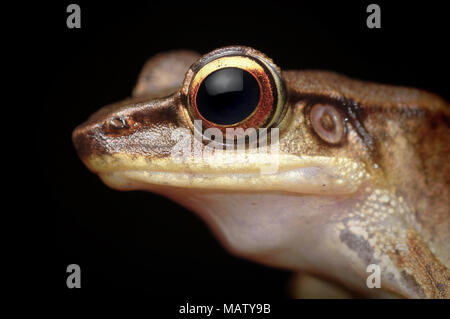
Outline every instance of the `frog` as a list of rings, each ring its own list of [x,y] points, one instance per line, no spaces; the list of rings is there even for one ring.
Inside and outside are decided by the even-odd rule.
[[[197,214],[230,254],[267,266],[289,270],[297,274],[294,291],[321,291],[320,297],[337,288],[335,296],[351,296],[350,291],[369,298],[450,298],[450,260],[450,128],[450,109],[447,101],[436,94],[420,89],[361,81],[331,71],[313,70],[281,70],[270,57],[251,47],[235,45],[216,49],[204,55],[188,50],[177,50],[159,53],[145,63],[130,97],[120,102],[103,107],[74,129],[71,138],[81,161],[108,186],[119,191],[144,190],[167,197]]]

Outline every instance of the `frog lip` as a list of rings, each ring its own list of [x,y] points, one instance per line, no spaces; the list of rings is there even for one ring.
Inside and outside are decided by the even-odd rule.
[[[121,170],[112,172],[108,172],[99,174],[104,183],[113,188],[120,190],[153,190],[158,187],[169,187],[199,189],[217,190],[252,191],[272,191],[289,192],[307,194],[350,194],[357,191],[362,181],[346,180],[320,167],[310,166],[283,171],[272,174],[246,173],[197,173],[171,172],[147,170]]]
[[[347,158],[336,158],[321,156],[297,156],[290,154],[280,154],[275,157],[268,155],[254,154],[254,158],[247,154],[236,157],[231,162],[227,162],[227,157],[209,157],[199,160],[183,158],[178,161],[171,157],[153,158],[128,154],[112,154],[114,155],[93,156],[83,161],[90,170],[99,175],[108,186],[121,190],[151,190],[158,185],[187,188],[202,189],[252,190],[269,191],[287,191],[299,193],[351,193],[355,191],[367,176],[362,164]],[[267,165],[272,161],[277,160],[276,165]]]

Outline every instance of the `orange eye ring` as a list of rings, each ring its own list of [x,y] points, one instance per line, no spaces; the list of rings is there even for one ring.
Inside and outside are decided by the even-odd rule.
[[[181,92],[181,95],[187,107],[187,111],[192,123],[196,120],[201,120],[203,130],[210,128],[217,128],[226,136],[227,132],[226,128],[242,128],[244,131],[249,128],[268,128],[274,126],[281,117],[283,113],[283,108],[285,101],[285,90],[284,85],[280,76],[280,71],[272,61],[260,52],[248,47],[227,47],[215,50],[204,56],[201,59],[191,66],[186,75]],[[218,123],[211,120],[204,116],[200,110],[198,103],[198,94],[203,82],[211,75],[217,71],[226,69],[233,68],[239,69],[250,74],[252,78],[256,81],[259,92],[259,96],[257,104],[248,116],[238,121],[231,123]]]

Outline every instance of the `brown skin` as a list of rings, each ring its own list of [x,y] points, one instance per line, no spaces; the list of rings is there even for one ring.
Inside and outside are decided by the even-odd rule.
[[[426,292],[418,294],[423,297],[440,298],[450,298],[448,285],[449,281],[450,206],[449,192],[450,182],[450,164],[448,160],[450,153],[450,109],[448,103],[437,96],[420,90],[379,85],[350,80],[339,75],[327,73],[307,72],[300,74],[296,72],[285,72],[284,79],[295,87],[301,87],[300,96],[309,94],[332,97],[336,91],[341,98],[347,98],[361,106],[359,117],[364,130],[368,134],[367,145],[373,144],[370,152],[372,161],[379,166],[381,173],[388,184],[414,208],[412,212],[420,225],[420,235],[414,230],[409,231],[408,244],[415,252],[407,257],[392,253],[397,265],[411,270],[416,281],[420,282]],[[434,247],[446,247],[445,257],[446,265],[442,264],[426,247],[424,241]],[[391,131],[389,123],[396,123]],[[299,99],[299,96],[293,96],[293,100]],[[305,83],[313,83],[310,88]]]
[[[282,118],[276,125],[280,130],[280,153],[287,158],[280,166],[281,170],[323,167],[322,173],[312,177],[307,174],[295,174],[293,178],[275,174],[274,179],[244,174],[257,172],[260,163],[221,165],[220,159],[210,162],[195,158],[191,166],[175,164],[169,155],[176,144],[172,134],[176,128],[184,128],[192,134],[192,123],[187,115],[184,94],[188,89],[191,68],[184,82],[186,70],[201,56],[189,51],[177,51],[156,56],[146,64],[130,99],[101,109],[73,131],[73,141],[82,161],[108,185],[119,190],[145,189],[168,196],[201,215],[225,246],[234,254],[273,266],[308,272],[339,283],[368,296],[383,297],[397,295],[414,298],[450,298],[450,215],[449,211],[450,165],[448,161],[450,153],[449,104],[436,95],[421,90],[356,81],[335,73],[314,71],[284,71],[281,75],[286,88],[286,101]],[[346,137],[335,145],[325,142],[313,129],[310,116],[312,105],[329,104],[343,115]],[[381,264],[383,289],[368,289],[365,283],[367,264]],[[262,56],[272,63],[269,58],[250,48],[240,47],[245,52]],[[398,248],[398,243],[407,247],[408,252]],[[248,183],[255,186],[249,191]],[[197,178],[206,174],[209,178]]]

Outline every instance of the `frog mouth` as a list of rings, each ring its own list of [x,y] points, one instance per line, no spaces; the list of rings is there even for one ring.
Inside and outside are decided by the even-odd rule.
[[[350,194],[356,192],[367,176],[361,164],[353,160],[342,158],[338,159],[325,157],[297,157],[292,155],[281,157],[275,171],[261,165],[261,161],[257,164],[249,162],[233,163],[233,165],[220,163],[192,163],[186,162],[182,164],[166,159],[157,159],[147,160],[143,158],[116,155],[102,158],[96,158],[86,163],[91,170],[99,175],[103,182],[114,189],[123,190],[146,190],[153,191],[159,187],[169,187],[214,190],[243,191],[262,191],[289,192],[307,194]]]

